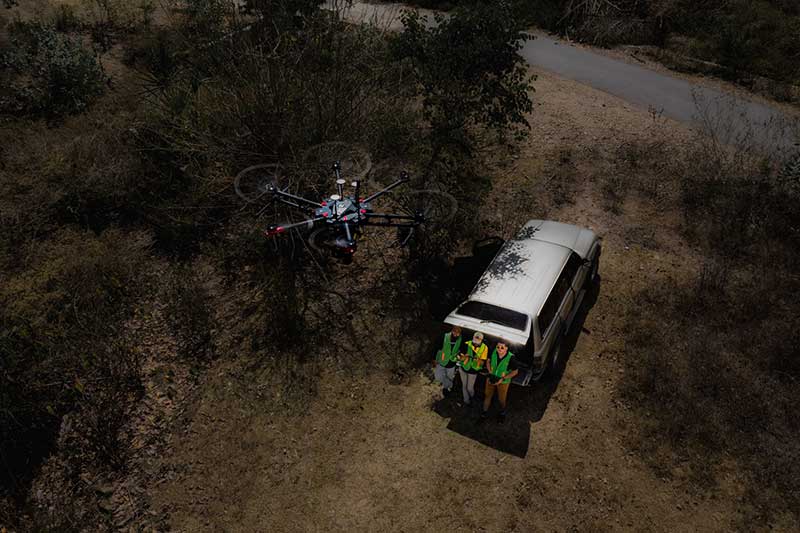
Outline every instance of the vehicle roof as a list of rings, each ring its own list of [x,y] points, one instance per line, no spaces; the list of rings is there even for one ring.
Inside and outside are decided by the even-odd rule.
[[[536,316],[550,292],[580,235],[582,228],[572,225],[549,221],[530,220],[513,239],[507,241],[476,285],[468,299],[492,304],[524,313],[530,316]]]

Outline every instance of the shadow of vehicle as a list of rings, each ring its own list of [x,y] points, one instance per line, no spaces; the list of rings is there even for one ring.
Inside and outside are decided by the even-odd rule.
[[[476,384],[476,393],[479,406],[464,407],[461,403],[461,385],[458,377],[451,397],[438,400],[433,403],[432,410],[444,418],[449,418],[448,429],[482,444],[503,452],[520,457],[525,457],[531,446],[532,426],[541,421],[548,407],[551,398],[559,387],[567,365],[581,334],[592,335],[584,326],[589,312],[596,302],[600,291],[600,280],[598,279],[584,299],[574,319],[572,326],[561,342],[559,364],[554,368],[550,368],[539,380],[526,387],[520,386],[511,386],[508,396],[508,415],[502,424],[495,418],[499,408],[495,397],[489,411],[490,415],[486,420],[480,417],[481,408],[483,401],[484,379],[480,378]]]

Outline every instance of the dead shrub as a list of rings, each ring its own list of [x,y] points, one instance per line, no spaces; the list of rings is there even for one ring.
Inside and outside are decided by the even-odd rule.
[[[644,413],[642,441],[637,444],[648,461],[665,461],[660,450],[665,436],[675,460],[688,462],[696,482],[713,486],[715,467],[732,456],[745,477],[748,496],[760,520],[798,509],[800,431],[791,408],[800,390],[796,346],[800,312],[797,300],[791,297],[800,287],[793,273],[799,254],[800,197],[794,188],[796,156],[763,151],[745,134],[733,148],[714,136],[701,136],[685,148],[667,147],[664,153],[672,155],[660,175],[677,182],[679,193],[669,205],[682,209],[685,234],[707,257],[695,279],[688,282],[666,281],[639,294],[637,305],[629,310],[626,340],[627,373],[622,392]],[[639,161],[638,153],[625,149],[627,158]],[[669,462],[654,466],[669,475]]]
[[[204,361],[212,352],[213,348],[212,335],[213,323],[210,297],[199,274],[189,265],[179,266],[169,274],[165,289],[165,299],[167,303],[165,310],[165,314],[173,332],[176,336],[179,344],[178,348],[182,355],[193,360]]]
[[[59,428],[61,417],[70,412],[82,412],[81,422],[87,426],[77,434],[88,443],[75,461],[99,462],[114,467],[121,466],[121,451],[116,435],[120,418],[117,409],[124,409],[126,404],[117,395],[135,395],[138,388],[138,353],[120,341],[120,327],[137,295],[141,293],[149,244],[149,236],[111,229],[98,236],[88,232],[64,230],[32,248],[22,269],[10,272],[0,291],[0,431],[4,457],[11,468],[2,470],[2,489],[5,494],[23,494],[35,465],[49,452]]]
[[[772,290],[759,281],[758,270],[737,276],[747,276],[746,282],[735,282],[718,263],[706,266],[694,285],[681,285],[670,282],[648,290],[637,298],[638,306],[629,312],[626,340],[628,361],[623,393],[642,410],[650,414],[643,424],[643,439],[638,445],[649,462],[666,436],[677,461],[688,461],[696,479],[704,484],[714,484],[714,467],[729,456],[735,458],[747,479],[748,496],[760,512],[768,516],[797,508],[797,500],[787,495],[798,494],[800,474],[796,460],[799,454],[798,430],[791,407],[799,392],[796,356],[788,347],[797,337],[798,319],[772,307],[762,313],[751,308],[746,302],[776,298]],[[660,464],[658,469],[668,472],[670,467]]]

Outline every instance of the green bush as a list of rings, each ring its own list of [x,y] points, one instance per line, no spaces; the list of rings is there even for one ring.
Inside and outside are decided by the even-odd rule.
[[[437,17],[435,27],[427,28],[424,19],[417,12],[406,12],[403,16],[405,31],[394,40],[393,49],[394,57],[408,62],[414,74],[415,94],[422,98],[425,118],[431,126],[434,142],[462,144],[469,150],[468,128],[476,126],[486,127],[505,134],[510,131],[521,133],[529,127],[525,116],[533,107],[529,96],[530,80],[525,63],[518,52],[527,37],[516,20],[508,3],[502,2],[490,5],[480,4],[468,9],[457,9],[450,18]]]
[[[92,100],[104,92],[107,80],[102,67],[94,53],[84,47],[79,38],[59,33],[52,27],[37,22],[29,23],[17,22],[11,28],[11,48],[0,56],[0,78],[3,82],[0,92],[0,112],[15,115],[33,115],[51,118],[78,113],[86,109]]]

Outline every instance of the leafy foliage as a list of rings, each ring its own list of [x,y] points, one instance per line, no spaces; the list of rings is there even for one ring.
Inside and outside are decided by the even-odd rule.
[[[745,479],[746,520],[771,520],[781,513],[798,508],[798,434],[800,430],[792,407],[800,390],[800,362],[796,348],[800,327],[798,303],[794,295],[800,287],[795,272],[800,246],[800,189],[797,185],[798,154],[781,154],[778,160],[764,159],[764,154],[745,142],[735,150],[703,135],[684,147],[664,141],[624,150],[629,156],[616,173],[630,180],[616,184],[616,188],[637,188],[663,209],[678,208],[683,212],[684,235],[701,252],[702,262],[690,279],[655,276],[653,284],[633,298],[625,331],[626,378],[621,386],[623,394],[642,415],[642,438],[634,442],[642,457],[664,476],[671,476],[678,462],[703,484],[716,483],[716,466],[733,460]],[[666,190],[676,189],[673,205],[669,193],[648,194],[641,184],[651,181]]]
[[[423,17],[416,12],[406,11],[403,16],[405,31],[395,40],[393,50],[396,57],[407,60],[413,69],[416,93],[423,98],[424,117],[429,123],[437,142],[455,141],[459,135],[464,143],[463,135],[468,127],[480,125],[504,133],[511,128],[519,134],[528,126],[525,116],[533,107],[528,93],[530,79],[522,59],[518,52],[527,36],[511,15],[509,3],[503,2],[497,4],[478,4],[474,8],[456,10],[451,17],[437,16],[435,26],[428,28]]]
[[[104,92],[106,79],[101,64],[93,53],[82,45],[79,39],[56,31],[53,27],[38,22],[28,23],[18,22],[11,28],[12,40],[11,49],[0,57],[0,77],[3,81],[3,87],[0,91],[0,112],[17,115],[35,115],[51,118],[82,112],[95,97]]]

